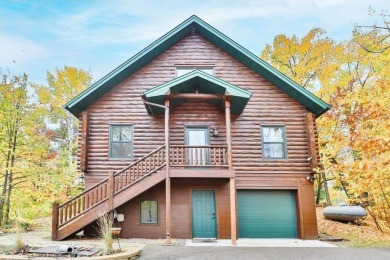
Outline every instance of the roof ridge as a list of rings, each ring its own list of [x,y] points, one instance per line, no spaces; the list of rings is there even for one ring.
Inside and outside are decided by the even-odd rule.
[[[255,72],[275,85],[302,104],[317,117],[329,109],[329,105],[301,86],[294,81],[248,50],[195,15],[192,15],[184,21],[153,42],[117,67],[67,103],[64,107],[76,116],[95,100],[118,84],[126,78],[137,71],[165,51],[192,32],[193,26],[196,26],[196,32],[211,43],[216,45],[231,56]]]

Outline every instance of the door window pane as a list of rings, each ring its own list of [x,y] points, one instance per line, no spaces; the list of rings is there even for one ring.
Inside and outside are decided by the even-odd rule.
[[[197,146],[206,145],[206,130],[202,130],[190,129],[188,131],[188,145],[195,145]]]
[[[209,148],[203,147],[188,147],[187,150],[187,156],[188,160],[187,161],[188,165],[197,166],[208,165],[210,160],[209,157],[210,157],[209,152]],[[186,145],[193,146],[205,146],[209,145],[209,137],[207,128],[186,128]]]
[[[145,200],[141,202],[141,214],[140,219],[142,224],[154,224],[158,223],[158,207],[157,200]]]

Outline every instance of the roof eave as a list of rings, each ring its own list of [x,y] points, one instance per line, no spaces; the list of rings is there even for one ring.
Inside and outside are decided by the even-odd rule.
[[[329,105],[324,102],[289,78],[255,55],[222,33],[196,16],[192,16],[158,39],[112,71],[70,101],[65,106],[66,109],[76,116],[95,100],[133,73],[141,68],[157,56],[189,34],[193,28],[203,37],[223,50],[238,60],[246,66],[269,81],[277,86],[283,91],[302,104],[310,111],[314,113],[313,109],[309,109],[305,104],[298,99],[302,98],[314,103],[317,107],[316,111],[323,110],[315,117],[317,117],[329,110]]]
[[[328,105],[326,108],[319,113],[316,114],[315,117],[316,118],[320,117],[322,115],[331,109],[332,108]]]

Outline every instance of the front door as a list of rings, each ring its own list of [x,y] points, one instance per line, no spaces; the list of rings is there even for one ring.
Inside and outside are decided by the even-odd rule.
[[[210,164],[209,152],[209,148],[206,147],[209,145],[209,132],[207,127],[187,127],[185,135],[185,145],[189,146],[186,151],[187,155],[187,165],[192,166],[201,166]]]
[[[193,238],[217,238],[216,221],[216,216],[215,195],[214,191],[210,190],[192,190],[192,228]]]

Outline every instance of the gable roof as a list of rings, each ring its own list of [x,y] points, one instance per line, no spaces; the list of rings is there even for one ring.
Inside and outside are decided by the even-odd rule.
[[[188,93],[194,93],[198,90],[198,93],[215,94],[227,95],[231,97],[231,110],[232,114],[241,114],[252,95],[252,93],[202,71],[198,70],[195,70],[148,90],[142,94],[147,101],[163,105],[164,103],[165,95],[169,94]],[[163,108],[152,106],[145,104],[147,110],[149,114],[160,114],[164,112]],[[218,100],[209,100],[208,102],[222,107],[223,106],[221,98]],[[181,103],[185,100],[178,99],[172,100],[176,105]]]
[[[192,16],[141,51],[99,80],[66,104],[65,108],[74,115],[77,116],[93,102],[105,93],[134,73],[192,32],[193,29],[204,38],[221,49],[258,74],[278,87],[290,96],[302,104],[317,117],[329,110],[330,106],[309,91],[305,89],[261,59],[208,24],[196,16]]]

